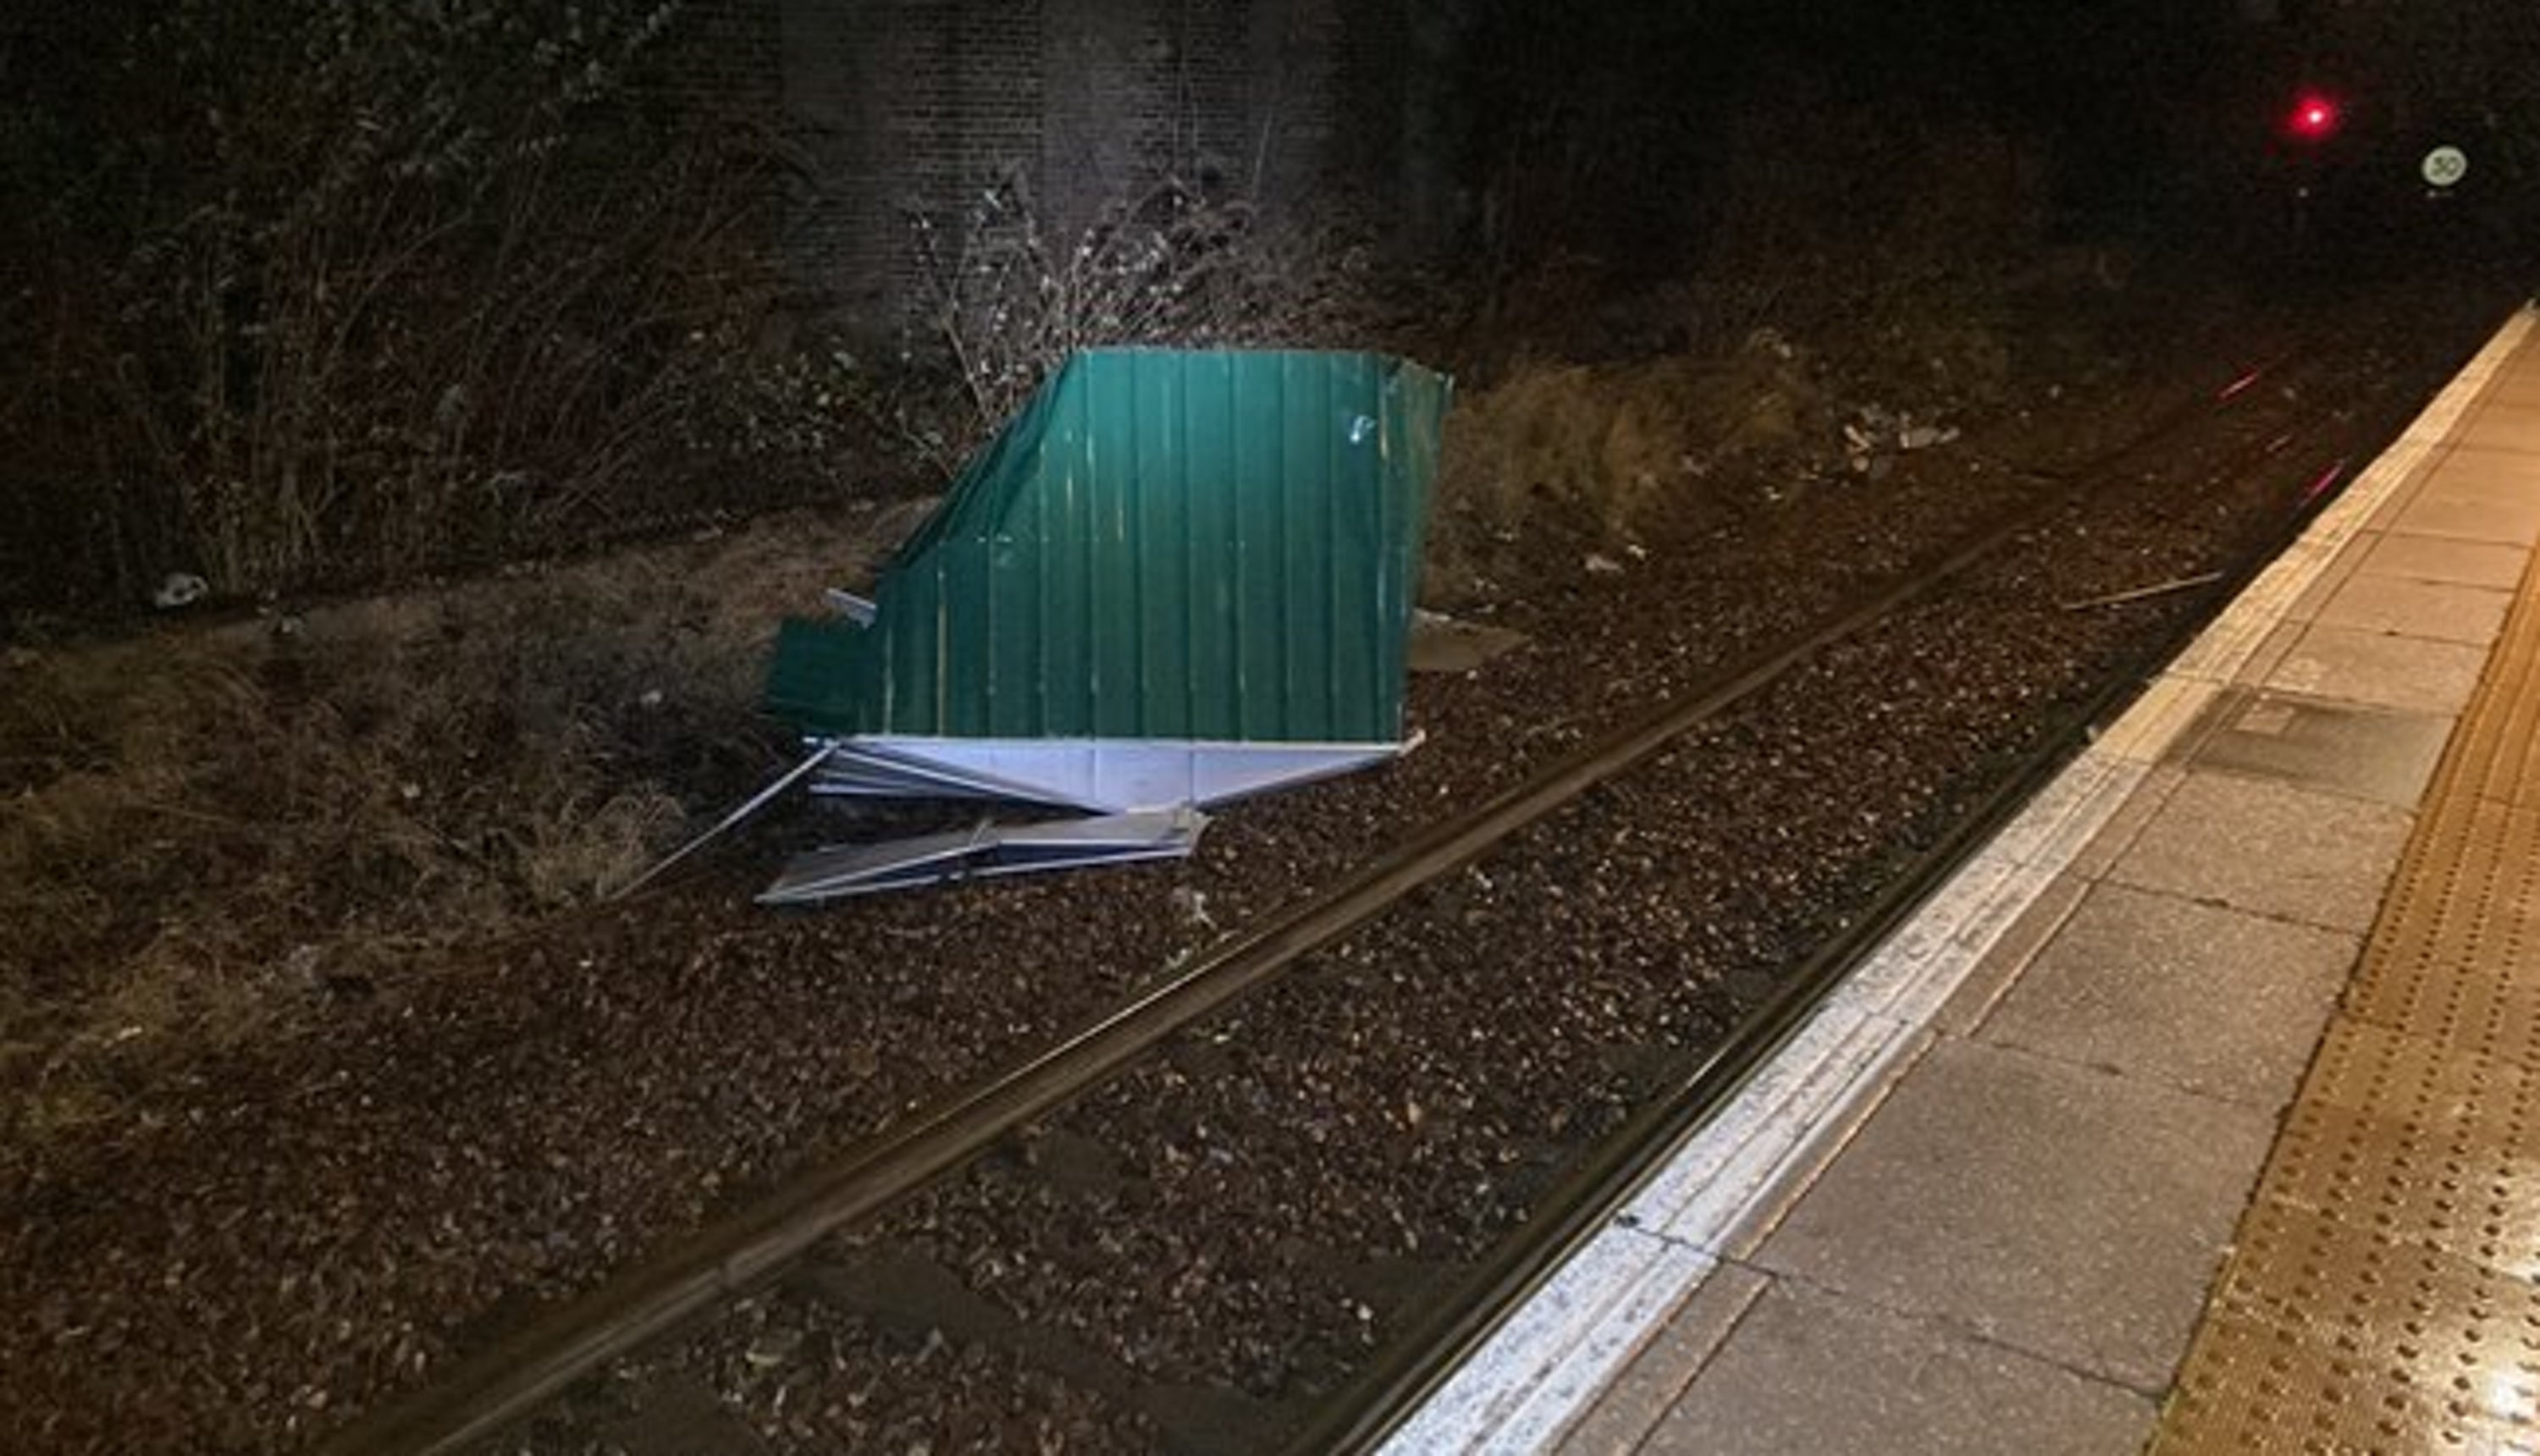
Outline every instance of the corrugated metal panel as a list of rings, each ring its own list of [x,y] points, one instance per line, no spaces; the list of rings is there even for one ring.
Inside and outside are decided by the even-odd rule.
[[[1111,350],[1077,355],[962,474],[936,513],[883,570],[873,624],[788,622],[769,682],[770,707],[814,733],[1008,738],[1150,738],[1284,742],[1392,742],[1400,736],[1405,650],[1448,381],[1408,362],[1364,353]]]

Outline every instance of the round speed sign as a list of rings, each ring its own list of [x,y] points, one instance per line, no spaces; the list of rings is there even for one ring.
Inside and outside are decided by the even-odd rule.
[[[2428,184],[2437,187],[2450,187],[2461,181],[2468,171],[2468,160],[2464,152],[2456,147],[2446,145],[2436,147],[2426,155],[2421,165],[2421,175]]]

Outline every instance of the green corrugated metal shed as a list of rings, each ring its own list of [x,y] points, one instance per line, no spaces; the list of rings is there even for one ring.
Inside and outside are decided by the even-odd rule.
[[[1449,381],[1415,364],[1370,353],[1119,350],[1077,355],[954,482],[938,510],[881,573],[872,624],[795,621],[784,625],[767,692],[770,708],[813,735],[986,739],[1165,739],[1231,742],[1391,743],[1401,734],[1405,649]]]

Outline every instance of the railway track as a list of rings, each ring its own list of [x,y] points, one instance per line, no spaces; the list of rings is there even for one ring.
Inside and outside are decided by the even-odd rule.
[[[324,1446],[333,1452],[461,1450],[547,1407],[593,1372],[713,1319],[715,1312],[765,1289],[806,1261],[823,1268],[822,1243],[873,1219],[1095,1089],[1420,895],[1755,700],[1843,645],[1859,641],[2075,513],[2105,508],[2124,478],[2182,451],[2197,460],[2193,478],[2280,478],[2278,509],[2253,513],[2272,541],[2307,504],[2292,488],[2319,472],[2279,419],[2254,430],[2229,426],[2255,382],[2295,377],[2300,365],[2287,360],[2186,404],[2123,447],[2047,484],[2012,510],[1798,634],[1737,661],[1702,689],[1658,706],[1485,802],[1431,826],[1337,884],[1228,939],[1197,962],[1025,1061],[919,1113],[452,1367],[424,1390],[342,1427]],[[1298,1450],[1344,1449],[1373,1441],[1628,1191],[1652,1149],[1671,1144],[1776,1045],[1885,924],[1904,912],[2127,689],[2135,674],[2119,671],[2064,714],[1910,863],[1892,868],[1870,901],[1712,1045],[1671,1061],[1631,1117],[1536,1201],[1530,1216],[1323,1402],[1253,1423]],[[1080,1354],[1057,1361],[1114,1399],[1137,1382]],[[2165,603],[2173,638],[2199,615],[2184,598]],[[808,1282],[815,1296],[852,1305],[835,1277]],[[1241,1400],[1196,1403],[1220,1420]]]

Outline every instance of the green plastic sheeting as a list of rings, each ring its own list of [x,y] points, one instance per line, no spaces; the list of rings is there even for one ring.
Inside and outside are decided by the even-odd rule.
[[[1121,350],[1078,354],[960,474],[938,510],[881,573],[872,623],[790,621],[782,629],[766,694],[770,708],[811,736],[1011,739],[1166,739],[1252,743],[1391,743],[1401,735],[1407,639],[1449,381],[1415,364],[1370,353]]]

